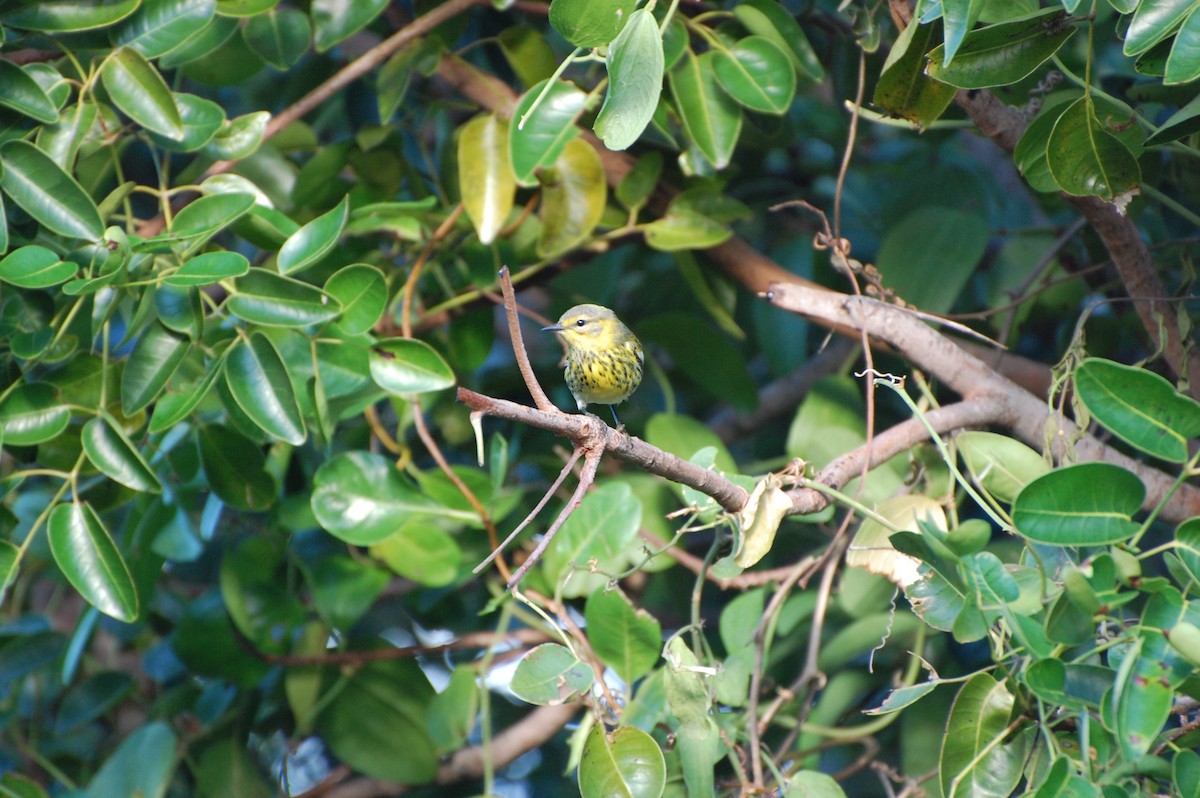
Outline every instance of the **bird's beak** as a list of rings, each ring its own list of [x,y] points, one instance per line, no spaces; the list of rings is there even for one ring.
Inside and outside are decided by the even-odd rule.
[[[565,329],[562,324],[558,323],[541,328],[543,332],[561,332]]]

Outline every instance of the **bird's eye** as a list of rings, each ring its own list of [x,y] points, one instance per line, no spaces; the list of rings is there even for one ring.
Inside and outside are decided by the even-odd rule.
[[[586,321],[585,319],[580,319],[575,322],[576,327],[581,327],[585,326],[587,322]]]

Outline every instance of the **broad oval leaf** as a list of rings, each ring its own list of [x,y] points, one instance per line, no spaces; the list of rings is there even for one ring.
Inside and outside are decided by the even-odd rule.
[[[132,14],[138,7],[142,0],[113,0],[109,2],[96,2],[92,0],[38,0],[11,11],[6,10],[0,18],[6,26],[50,33],[83,31],[109,26]]]
[[[1195,8],[1194,0],[1144,0],[1139,3],[1127,30],[1123,47],[1124,54],[1128,56],[1140,55],[1167,38],[1181,25],[1183,21]]]
[[[717,80],[730,96],[740,104],[752,110],[780,116],[787,111],[795,95],[796,85],[796,74],[786,54],[776,43],[763,36],[750,36],[735,43],[727,49],[714,51],[713,66]]]
[[[266,459],[260,447],[240,434],[220,425],[206,425],[201,428],[198,436],[200,457],[208,481],[217,497],[233,508],[249,511],[261,511],[269,508],[276,502],[277,488],[273,479],[265,470]]]
[[[1050,172],[1057,185],[1066,193],[1077,196],[1094,195],[1110,201],[1119,195],[1134,189],[1141,183],[1141,173],[1136,159],[1123,142],[1104,129],[1097,119],[1089,98],[1084,97],[1069,106],[1057,120],[1048,140],[1046,156]]]
[[[179,46],[194,33],[212,20],[216,12],[216,0],[144,0],[138,10],[110,32],[110,37],[114,45],[132,47],[147,58],[156,58]]]
[[[385,457],[362,451],[341,453],[326,462],[314,474],[311,507],[317,520],[330,534],[352,545],[370,545],[382,542],[402,527],[415,514],[443,515],[464,520],[474,519],[475,515],[447,509],[420,493]]]
[[[604,102],[593,126],[595,132],[610,150],[624,150],[636,142],[651,120],[658,105],[663,83],[664,59],[662,38],[655,19],[650,11],[644,8],[635,11],[609,48],[606,59],[609,83]],[[795,77],[785,58],[785,65],[794,85]]]
[[[287,275],[299,272],[315,264],[331,252],[335,246],[347,222],[349,211],[349,198],[347,195],[336,207],[307,223],[289,237],[280,250],[277,261],[280,273]]]
[[[655,739],[637,727],[629,726],[618,728],[611,736],[607,735],[601,722],[593,726],[584,742],[579,767],[579,783],[581,795],[589,797],[657,798],[662,794],[666,784],[666,761]]]
[[[1140,526],[1130,518],[1141,507],[1145,494],[1143,483],[1131,472],[1112,464],[1095,462],[1062,467],[1042,476],[1025,486],[1014,502],[1012,515],[1017,533],[1036,542],[1059,546],[1092,546],[1118,542],[1129,538]]]
[[[941,24],[939,20],[933,23],[907,26],[893,45],[875,88],[873,103],[889,115],[909,120],[924,129],[939,118],[953,100],[956,89],[931,78],[925,73],[928,52],[933,42],[940,40]]]
[[[388,0],[313,0],[310,7],[310,13],[317,52],[324,52],[364,27],[377,17],[388,6]]]
[[[314,286],[258,268],[252,268],[247,274],[235,281],[233,294],[227,301],[227,306],[233,314],[246,321],[270,326],[293,327],[302,327],[330,320],[341,312],[340,305]]]
[[[331,276],[324,286],[324,292],[341,303],[342,311],[335,325],[347,335],[354,336],[370,331],[381,317],[388,303],[388,284],[382,272],[368,264],[360,263],[346,266]]]
[[[1197,5],[1187,17],[1175,37],[1166,65],[1163,82],[1170,85],[1190,82],[1200,77],[1200,5]]]
[[[12,388],[0,402],[0,446],[29,446],[52,440],[65,430],[70,420],[70,411],[61,401],[54,386],[44,382],[32,382]]]
[[[56,562],[68,580],[84,599],[103,613],[124,622],[133,622],[139,615],[139,604],[136,589],[129,571],[118,550],[97,514],[88,503],[71,502],[58,505],[50,514],[47,528],[50,548]]]
[[[127,417],[145,408],[158,397],[188,352],[190,344],[186,337],[171,331],[156,321],[150,324],[136,342],[122,373],[121,392],[122,407]]]
[[[642,518],[642,505],[625,483],[610,483],[588,493],[563,525],[547,549],[540,564],[549,584],[559,585],[565,580],[564,597],[575,597],[587,595],[608,581],[603,575],[586,572],[590,561],[595,559],[600,573],[616,573],[627,563],[626,552],[634,541]]]
[[[23,115],[47,124],[51,124],[57,121],[59,116],[58,108],[45,92],[37,81],[18,65],[6,60],[0,60],[0,105],[11,109]]]
[[[76,180],[33,144],[18,139],[0,144],[0,159],[4,163],[0,174],[0,185],[12,200],[39,223],[51,231],[66,237],[96,241],[104,235],[104,225],[94,202]]]
[[[737,104],[719,85],[714,72],[714,63],[718,54],[710,50],[697,58],[689,49],[680,61],[669,73],[669,81],[676,104],[689,138],[715,168],[722,169],[728,165],[740,134],[744,113]]]
[[[594,676],[591,667],[582,661],[566,647],[553,643],[546,643],[536,647],[523,656],[517,666],[509,687],[517,697],[529,703],[541,705],[552,705],[561,703],[578,694],[585,693],[591,688]]]
[[[177,92],[173,94],[184,128],[184,135],[180,140],[174,140],[151,132],[150,137],[157,144],[167,150],[179,152],[194,152],[201,149],[211,141],[226,121],[224,109],[215,102],[190,94]],[[217,175],[205,182],[206,190],[210,181],[236,176],[224,175]]]
[[[1027,747],[1027,738],[1018,734],[1006,742],[995,744],[1006,733],[1015,700],[1005,685],[986,673],[978,673],[967,681],[957,695],[951,709],[941,749],[939,768],[943,794],[959,796],[1009,796],[1021,778]],[[951,790],[951,783],[959,785],[959,789]]]
[[[75,263],[61,260],[53,251],[36,245],[27,245],[13,251],[0,260],[0,281],[24,288],[44,288],[57,285],[75,276],[78,267]]]
[[[247,158],[259,148],[266,131],[266,127],[271,117],[270,113],[265,111],[256,111],[225,121],[213,137],[203,148],[204,154],[215,159],[238,160]]]
[[[823,80],[825,72],[820,60],[796,19],[788,10],[774,0],[744,0],[736,5],[733,10],[736,18],[750,33],[770,39],[788,55],[797,73],[813,81]]]
[[[549,12],[549,20],[553,28],[576,47],[591,48],[608,44],[616,38],[625,22],[633,13],[637,5],[636,0],[552,0]]]
[[[173,96],[165,81],[154,66],[137,50],[127,47],[123,47],[113,52],[106,60],[101,70],[101,80],[113,103],[132,120],[146,129],[173,140],[183,140],[185,133],[182,118]]]
[[[641,227],[648,246],[661,251],[675,251],[697,249],[704,249],[718,245],[729,239],[733,234],[730,228],[697,212],[684,208],[670,208],[665,216]]]
[[[951,65],[944,64],[944,45],[940,45],[929,52],[928,76],[958,88],[973,89],[1012,84],[1024,79],[1057,52],[1076,30],[1062,8],[1048,8],[1020,18],[989,26],[967,33]]]
[[[134,490],[152,493],[161,493],[162,485],[157,476],[130,440],[121,429],[104,417],[90,419],[84,426],[81,437],[82,446],[90,461],[103,473],[111,479]]]
[[[508,145],[510,162],[514,177],[520,186],[537,186],[536,172],[553,164],[566,144],[581,133],[575,121],[587,109],[588,95],[568,81],[556,80],[547,92],[545,82],[536,84],[523,95],[513,113],[514,124],[510,124]],[[531,107],[538,101],[536,108]]]
[[[437,351],[427,343],[416,339],[395,338],[378,341],[370,350],[369,365],[372,378],[384,390],[397,395],[404,396],[446,389],[453,386],[456,381],[453,371]]]
[[[955,442],[970,472],[989,493],[1002,502],[1012,503],[1026,484],[1048,472],[1050,468],[1039,454],[1021,442],[1006,436],[991,432],[971,430],[962,432],[955,436]]]
[[[296,9],[276,9],[266,13],[253,16],[248,19],[243,34],[247,45],[272,66],[282,70],[290,69],[308,50],[312,37],[312,29],[307,15]]]
[[[255,332],[248,339],[235,344],[226,357],[225,376],[230,392],[243,411],[258,427],[271,436],[295,445],[300,445],[307,439],[307,432],[285,364],[270,340],[260,332]]]
[[[543,183],[541,207],[542,229],[538,244],[538,253],[543,257],[548,258],[567,252],[589,236],[602,217],[607,199],[607,185],[601,161],[594,148],[580,138],[567,143],[552,170],[542,175]]]
[[[432,520],[418,518],[403,524],[396,532],[370,548],[371,555],[381,560],[397,574],[420,584],[432,587],[439,587],[453,583],[458,575],[464,556],[454,536],[437,526]]]
[[[475,228],[481,244],[490,244],[503,228],[513,207],[516,187],[516,181],[509,161],[508,140],[508,121],[495,114],[484,114],[474,118],[464,125],[459,134],[457,149],[459,169],[459,188],[466,212]]]
[[[1097,358],[1088,358],[1075,371],[1075,389],[1095,420],[1126,442],[1142,451],[1170,462],[1183,463],[1189,458],[1188,443],[1200,436],[1200,403],[1180,393],[1163,377],[1148,371]]]
[[[240,277],[248,273],[250,268],[248,259],[239,253],[226,251],[214,251],[202,254],[189,260],[177,270],[163,279],[165,285],[180,287],[192,287],[210,285],[224,279]]]
[[[657,619],[643,610],[636,609],[626,596],[618,589],[601,588],[590,595],[586,603],[585,612],[589,641],[596,653],[605,664],[613,668],[627,685],[633,685],[635,681],[649,672],[658,661],[663,644],[661,627]]]

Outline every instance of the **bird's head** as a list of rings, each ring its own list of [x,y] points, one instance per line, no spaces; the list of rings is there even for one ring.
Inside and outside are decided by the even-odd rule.
[[[618,342],[621,331],[625,329],[613,311],[603,306],[592,304],[581,304],[568,309],[559,319],[557,323],[543,328],[544,331],[561,333],[570,346],[591,350],[605,349]]]

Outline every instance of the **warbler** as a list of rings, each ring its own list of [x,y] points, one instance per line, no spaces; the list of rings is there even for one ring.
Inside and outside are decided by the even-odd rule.
[[[614,405],[627,399],[639,385],[643,374],[644,354],[639,340],[618,318],[611,309],[596,304],[581,304],[567,310],[555,324],[544,327],[542,331],[559,333],[567,344],[565,380],[582,413],[589,404],[609,404],[616,425],[620,425]]]

